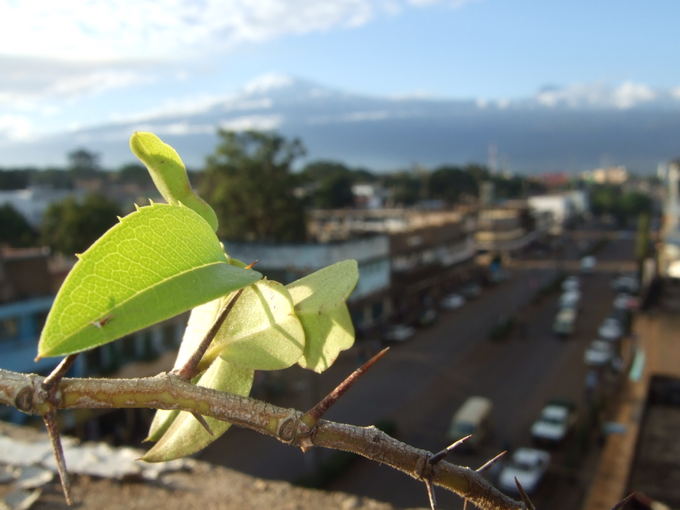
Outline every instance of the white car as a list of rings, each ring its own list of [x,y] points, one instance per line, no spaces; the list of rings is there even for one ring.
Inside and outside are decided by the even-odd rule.
[[[581,298],[581,294],[579,290],[570,290],[565,292],[560,296],[559,305],[560,308],[576,308],[579,303]]]
[[[630,295],[626,293],[619,293],[615,298],[613,303],[613,307],[617,310],[626,311],[634,310],[638,308],[639,304],[639,300],[637,298]]]
[[[619,321],[616,318],[610,317],[605,319],[605,320],[599,328],[598,331],[598,336],[603,339],[608,340],[614,341],[620,339],[623,335],[623,329]]]
[[[580,262],[580,266],[581,272],[588,273],[592,272],[597,264],[597,259],[593,256],[584,256]]]
[[[440,302],[440,307],[446,310],[453,310],[457,309],[461,307],[465,304],[465,299],[462,295],[453,293],[455,294],[450,294],[444,297]]]
[[[565,291],[576,291],[580,290],[580,281],[578,277],[574,276],[568,276],[562,283],[562,289]]]
[[[611,362],[614,356],[614,352],[611,343],[604,340],[594,340],[586,350],[584,354],[584,361],[586,365],[597,367],[603,366]]]
[[[537,442],[542,443],[556,444],[564,440],[575,421],[575,416],[573,412],[573,405],[568,403],[556,402],[552,402],[545,406],[541,412],[540,417],[532,424],[531,431],[532,438]]]
[[[638,281],[636,277],[628,275],[622,275],[613,280],[612,284],[612,288],[617,291],[622,292],[633,294],[637,293],[639,289]]]
[[[524,447],[516,450],[513,454],[510,462],[503,466],[499,476],[499,484],[500,488],[509,493],[518,493],[515,481],[515,477],[527,493],[535,492],[540,482],[545,475],[550,462],[550,454],[545,451],[537,449]]]
[[[566,336],[570,335],[574,332],[574,328],[577,315],[577,312],[575,308],[567,307],[559,309],[553,324],[553,330],[555,334],[562,336]]]
[[[401,324],[397,324],[388,328],[384,335],[384,339],[389,342],[403,342],[409,339],[414,336],[415,330],[413,327]]]

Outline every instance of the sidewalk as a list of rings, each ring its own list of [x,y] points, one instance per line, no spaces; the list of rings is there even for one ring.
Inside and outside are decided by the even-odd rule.
[[[601,459],[582,510],[599,510],[611,508],[625,496],[635,454],[636,447],[650,382],[653,375],[661,375],[680,377],[680,350],[677,346],[677,335],[680,325],[680,317],[676,314],[663,311],[638,316],[635,322],[634,330],[638,337],[638,344],[644,352],[645,362],[641,376],[635,380],[627,379],[620,398],[620,404],[613,421],[625,425],[625,431],[620,434],[613,434],[608,437],[602,453]]]

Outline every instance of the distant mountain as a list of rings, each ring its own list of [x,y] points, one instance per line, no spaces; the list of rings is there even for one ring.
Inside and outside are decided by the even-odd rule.
[[[133,130],[153,130],[178,149],[189,166],[199,167],[216,145],[216,127],[235,129],[276,129],[288,136],[301,138],[308,149],[308,159],[334,159],[379,171],[410,167],[416,163],[427,166],[449,163],[486,162],[490,146],[495,146],[500,166],[515,172],[534,173],[561,171],[579,171],[605,164],[623,164],[635,171],[652,172],[658,163],[680,155],[680,90],[654,90],[639,84],[625,83],[617,87],[601,85],[544,88],[531,98],[509,101],[455,100],[439,98],[405,97],[393,98],[347,93],[307,81],[279,75],[268,75],[248,84],[237,94],[190,111],[147,115],[22,144],[4,144],[1,150],[2,160],[46,164],[52,158],[80,145],[100,153],[105,166],[114,166],[132,160],[126,141]],[[32,161],[26,161],[26,154],[30,154]]]

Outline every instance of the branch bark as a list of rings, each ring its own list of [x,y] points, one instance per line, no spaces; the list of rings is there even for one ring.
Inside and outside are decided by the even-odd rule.
[[[460,496],[481,509],[526,510],[525,505],[502,494],[474,470],[442,461],[432,465],[429,461],[431,453],[396,440],[373,426],[362,427],[322,420],[310,428],[302,419],[304,413],[297,410],[278,407],[258,400],[208,389],[193,385],[172,374],[164,373],[154,377],[129,379],[62,379],[53,399],[49,398],[42,385],[44,378],[34,374],[23,374],[0,369],[0,403],[29,414],[44,415],[57,409],[132,408],[175,409],[201,414],[242,426],[303,449],[315,446],[352,452],[374,461],[388,465],[418,480],[427,480]]]

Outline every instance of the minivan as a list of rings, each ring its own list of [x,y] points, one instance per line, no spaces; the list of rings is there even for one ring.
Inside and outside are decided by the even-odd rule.
[[[467,440],[462,447],[467,450],[474,450],[481,444],[489,432],[489,428],[490,414],[493,406],[491,401],[487,398],[479,396],[472,396],[467,399],[454,415],[451,421],[447,436],[452,442],[471,434],[473,436]]]

